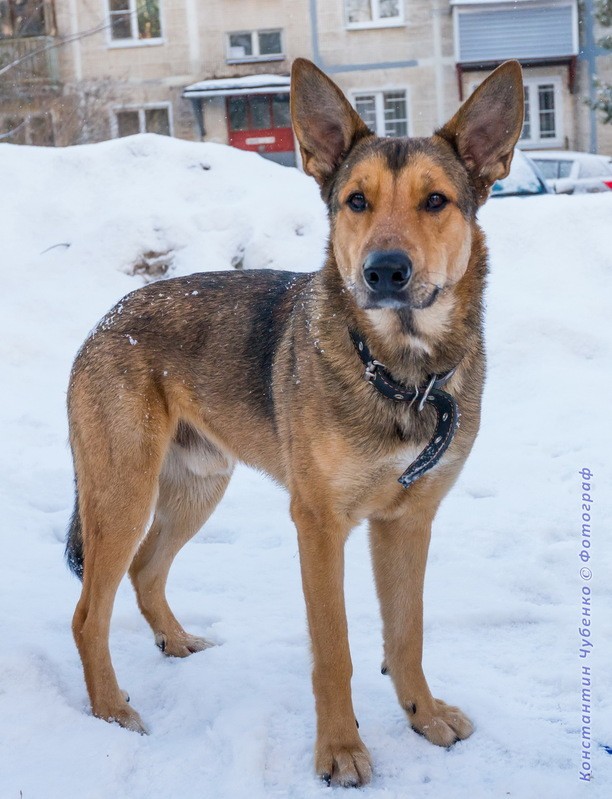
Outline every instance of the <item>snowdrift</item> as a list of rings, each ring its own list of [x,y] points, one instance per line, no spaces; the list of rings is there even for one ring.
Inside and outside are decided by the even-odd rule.
[[[315,183],[303,175],[225,146],[187,143],[150,135],[56,151],[0,144],[0,342],[3,392],[0,407],[0,595],[0,797],[151,799],[155,797],[246,799],[332,795],[312,777],[314,714],[309,678],[310,664],[296,544],[285,494],[264,477],[240,468],[217,513],[177,559],[169,584],[171,604],[187,628],[220,644],[185,661],[166,660],[156,648],[127,583],[121,587],[115,609],[111,641],[116,673],[153,733],[146,739],[91,718],[69,622],[80,587],[63,565],[63,538],[72,503],[72,472],[66,440],[65,393],[71,361],[88,331],[117,298],[147,280],[208,269],[257,268],[317,269],[324,258],[326,221]],[[364,528],[354,532],[347,551],[347,600],[354,667],[354,700],[364,740],[375,758],[375,778],[363,796],[466,799],[498,797],[573,799],[582,795],[582,667],[590,668],[591,798],[607,796],[612,779],[612,718],[612,570],[609,407],[611,391],[612,195],[491,200],[480,213],[492,253],[487,317],[488,373],[481,432],[464,472],[437,516],[427,577],[425,667],[433,692],[464,709],[476,724],[475,736],[447,751],[437,749],[409,730],[388,679],[380,675],[381,633]],[[580,561],[582,468],[593,471],[590,561]],[[584,588],[591,594],[590,654],[580,657]],[[578,573],[586,564],[593,572],[588,582]]]

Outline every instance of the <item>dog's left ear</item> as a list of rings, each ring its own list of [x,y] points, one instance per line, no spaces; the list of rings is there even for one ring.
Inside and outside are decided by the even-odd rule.
[[[435,133],[451,144],[465,165],[476,188],[479,204],[485,202],[493,182],[508,176],[515,146],[521,134],[524,112],[524,93],[521,68],[518,61],[507,61],[495,70],[475,91],[446,125]]]
[[[321,186],[332,176],[346,155],[359,139],[372,134],[335,83],[311,62],[299,57],[293,63],[291,79],[291,112],[293,125],[299,144],[305,172],[314,177]]]

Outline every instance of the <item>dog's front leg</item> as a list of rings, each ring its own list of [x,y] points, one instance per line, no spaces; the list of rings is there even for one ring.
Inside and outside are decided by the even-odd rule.
[[[391,520],[370,520],[371,548],[377,587],[383,620],[384,636],[385,666],[393,681],[401,706],[406,710],[412,727],[434,744],[446,747],[469,736],[473,730],[472,724],[462,711],[432,696],[422,669],[423,633],[423,596],[424,576],[433,518],[443,494],[439,483],[431,478],[423,478],[421,482],[410,489],[411,495],[403,514]]]
[[[371,777],[370,757],[358,733],[351,695],[352,666],[349,648],[343,586],[344,568],[344,544],[350,528],[348,520],[341,520],[334,514],[294,496],[291,503],[291,511],[298,533],[302,579],[313,652],[313,681],[317,718],[317,738],[315,750],[315,767],[318,775],[324,780],[347,787],[355,787],[368,783]]]

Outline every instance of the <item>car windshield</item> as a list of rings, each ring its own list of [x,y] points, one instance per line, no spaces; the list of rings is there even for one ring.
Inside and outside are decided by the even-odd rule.
[[[526,156],[517,150],[514,155],[511,168],[510,173],[507,177],[500,181],[496,181],[492,189],[492,196],[523,195],[535,195],[547,193],[546,186],[536,173],[533,166]]]
[[[569,177],[573,162],[570,160],[562,159],[541,159],[534,156],[533,160],[537,165],[545,178],[548,180],[560,178],[565,178]]]

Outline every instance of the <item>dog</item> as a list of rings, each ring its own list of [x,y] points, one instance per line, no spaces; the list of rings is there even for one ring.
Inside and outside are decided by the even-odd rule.
[[[411,728],[443,748],[472,734],[472,723],[460,709],[432,696],[422,669],[423,583],[432,522],[440,503],[457,478],[478,433],[484,368],[482,301],[488,254],[475,216],[495,180],[507,176],[523,119],[523,91],[520,64],[508,61],[494,71],[443,127],[430,138],[378,138],[362,121],[338,87],[310,61],[297,59],[292,68],[291,113],[305,172],[315,178],[329,210],[330,234],[327,259],[321,270],[306,274],[261,270],[195,274],[144,286],[125,297],[95,328],[75,358],[68,393],[69,432],[75,471],[76,499],[67,542],[67,561],[84,583],[72,624],[94,715],[142,733],[147,730],[118,685],[109,653],[109,626],[116,589],[128,571],[140,606],[163,653],[180,658],[207,648],[210,643],[185,631],[170,609],[164,591],[173,557],[201,528],[223,496],[237,460],[264,471],[287,488],[298,537],[302,579],[312,650],[317,732],[314,757],[316,773],[330,784],[359,787],[371,780],[372,762],[358,731],[351,696],[351,666],[343,592],[343,546],[353,526],[368,519],[372,558],[384,629],[383,673],[388,671]]]

